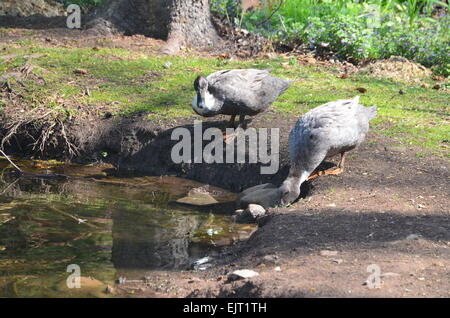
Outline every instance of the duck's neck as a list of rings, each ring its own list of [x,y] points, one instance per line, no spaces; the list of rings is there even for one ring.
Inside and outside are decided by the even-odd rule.
[[[290,186],[299,190],[302,183],[308,179],[309,173],[302,169],[297,165],[292,165],[290,169],[289,174],[286,180],[289,180]]]

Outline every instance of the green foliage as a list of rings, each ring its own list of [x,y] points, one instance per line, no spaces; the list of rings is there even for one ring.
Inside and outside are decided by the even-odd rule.
[[[222,18],[226,18],[228,22],[232,23],[237,25],[241,23],[242,11],[240,6],[241,0],[212,0],[211,3],[211,11],[215,12]]]
[[[274,40],[293,45],[302,44],[317,52],[333,54],[341,60],[347,60],[356,63],[367,59],[386,58],[394,55],[402,56],[420,63],[428,67],[433,67],[436,73],[446,76],[450,76],[450,18],[447,14],[439,17],[431,17],[432,9],[432,4],[438,4],[448,8],[448,4],[435,0],[371,0],[366,1],[346,0],[333,1],[329,0],[285,0],[280,7],[275,5],[270,9],[262,9],[250,12],[238,19],[241,26],[251,31],[260,33]],[[217,6],[214,10],[221,11],[223,15],[227,15],[230,9],[226,6]],[[231,2],[226,0],[212,0],[213,5],[220,2]]]

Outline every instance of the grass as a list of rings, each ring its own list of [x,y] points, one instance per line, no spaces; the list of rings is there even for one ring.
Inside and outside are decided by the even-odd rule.
[[[45,78],[46,84],[40,84],[30,79],[24,80],[25,88],[15,84],[13,88],[20,93],[28,107],[54,108],[71,116],[82,116],[84,108],[97,109],[99,115],[107,111],[119,115],[129,115],[136,112],[147,111],[150,119],[161,119],[183,117],[196,117],[191,108],[191,101],[194,93],[193,82],[197,74],[208,74],[218,70],[232,68],[270,68],[273,74],[280,77],[295,80],[290,89],[275,102],[273,108],[277,113],[286,113],[298,116],[319,105],[335,99],[352,97],[361,94],[361,102],[367,105],[378,105],[379,115],[373,122],[373,129],[386,135],[394,137],[396,143],[407,145],[417,145],[440,155],[450,156],[447,145],[443,140],[450,140],[450,95],[448,91],[422,88],[420,83],[407,83],[376,79],[369,76],[351,76],[347,79],[337,78],[337,70],[316,65],[301,65],[295,62],[286,64],[285,58],[261,59],[239,61],[191,56],[167,56],[153,55],[116,48],[101,48],[97,50],[86,48],[46,47],[34,41],[21,41],[4,48],[0,47],[0,74],[10,72],[21,66],[27,61],[26,57],[32,54],[39,57],[28,60],[30,64],[37,66],[36,73]],[[9,100],[0,98],[0,110],[12,107]],[[75,75],[74,70],[79,68],[85,69],[88,73],[84,75]],[[360,87],[365,87],[368,91],[364,95],[355,90]],[[1,55],[15,55],[13,59],[3,60]],[[407,93],[402,96],[398,93],[400,88]],[[84,94],[88,87],[91,94]]]

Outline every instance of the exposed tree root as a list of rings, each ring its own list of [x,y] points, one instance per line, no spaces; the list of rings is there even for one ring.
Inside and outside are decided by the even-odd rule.
[[[70,158],[79,154],[79,151],[77,146],[70,141],[67,135],[65,130],[65,126],[63,122],[62,121],[58,119],[57,121],[59,122],[61,131],[61,134],[65,142],[69,155]]]
[[[0,141],[0,150],[4,150],[6,145],[10,145],[12,140],[21,134],[29,137],[29,139],[33,141],[30,145],[33,151],[39,152],[43,154],[48,146],[53,142],[55,137],[61,142],[63,143],[70,159],[79,154],[78,146],[68,137],[65,122],[59,118],[50,117],[55,110],[54,108],[41,115],[35,115],[23,116],[16,120],[12,120],[4,127],[5,132]],[[34,124],[38,125],[37,133],[33,134],[30,130],[30,126]]]
[[[30,116],[23,116],[23,119],[13,120],[5,127],[6,131],[6,134],[2,137],[0,145],[0,149],[4,151],[5,144],[9,144],[10,143],[10,139],[16,134],[17,134],[21,127],[22,127],[33,122],[45,119],[48,116],[52,113],[53,113],[55,109],[53,109],[39,116],[32,116],[30,113]]]

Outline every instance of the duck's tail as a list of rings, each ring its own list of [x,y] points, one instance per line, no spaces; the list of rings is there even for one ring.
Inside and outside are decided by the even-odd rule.
[[[367,109],[368,119],[370,120],[376,117],[377,113],[377,108],[376,106],[372,106],[368,108],[365,109]]]

